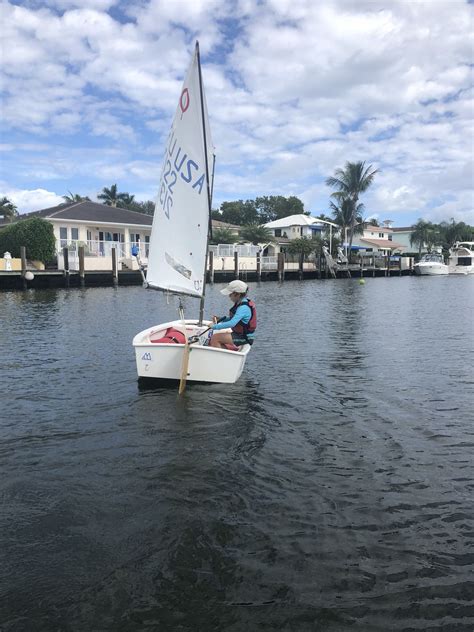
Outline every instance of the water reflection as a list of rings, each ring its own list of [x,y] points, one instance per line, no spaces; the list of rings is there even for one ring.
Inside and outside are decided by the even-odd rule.
[[[134,333],[176,315],[159,295],[136,288],[45,291],[2,295],[0,348],[9,386],[2,380],[0,549],[2,556],[0,626],[9,632],[56,629],[138,631],[147,630],[286,630],[311,631],[428,629],[436,618],[463,631],[469,629],[470,561],[473,431],[470,417],[472,376],[451,350],[459,348],[472,356],[472,297],[464,279],[441,279],[429,287],[420,279],[368,279],[364,287],[351,280],[263,284],[252,292],[257,295],[260,321],[258,338],[237,385],[190,384],[180,399],[175,385],[137,385],[132,340]],[[216,286],[208,289],[208,311],[220,314],[226,308]],[[393,324],[390,310],[409,296],[410,308]],[[416,314],[429,313],[422,328]],[[458,305],[455,327],[450,307]]]

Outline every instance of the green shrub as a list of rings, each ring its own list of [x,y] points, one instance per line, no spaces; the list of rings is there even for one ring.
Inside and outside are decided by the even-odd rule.
[[[13,257],[20,257],[20,250],[21,246],[26,246],[26,257],[31,260],[38,260],[44,263],[54,258],[56,253],[56,242],[53,227],[51,223],[41,218],[37,217],[25,220],[20,220],[12,224],[8,225],[0,230],[0,257],[5,251],[9,251]]]

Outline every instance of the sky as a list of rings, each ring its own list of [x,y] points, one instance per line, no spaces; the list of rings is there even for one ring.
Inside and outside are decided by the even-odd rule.
[[[226,201],[269,195],[298,196],[312,215],[329,214],[330,192],[324,181],[347,162],[363,161],[379,170],[370,190],[362,196],[366,217],[393,220],[395,226],[409,226],[421,218],[435,222],[455,220],[474,224],[473,197],[473,4],[459,0],[319,0],[28,0],[2,3],[0,196],[9,197],[22,213],[60,204],[68,191],[95,198],[102,189],[115,183],[138,200],[156,199],[163,150],[196,38],[200,44],[203,77],[216,156],[213,209]]]

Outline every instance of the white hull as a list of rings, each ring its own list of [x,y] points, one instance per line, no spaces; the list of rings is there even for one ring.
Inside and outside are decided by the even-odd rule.
[[[449,268],[449,273],[452,274],[463,275],[474,274],[474,265],[465,266],[461,265],[450,265]]]
[[[171,327],[183,331],[183,323],[180,319],[152,327],[137,334],[133,340],[135,352],[138,377],[166,380],[180,380],[182,366],[185,344],[172,344],[152,343],[150,339],[158,339],[164,335],[166,330]],[[203,346],[199,343],[190,345],[189,361],[187,381],[223,383],[233,383],[238,380],[243,370],[247,356],[250,350],[250,345],[245,345],[238,351],[232,351]],[[211,321],[203,321],[203,326],[199,327],[196,320],[185,320],[187,338],[199,332],[209,325]]]
[[[428,275],[433,276],[442,275],[446,275],[449,273],[449,269],[448,265],[439,263],[429,263],[421,262],[414,265],[414,271],[415,275]]]

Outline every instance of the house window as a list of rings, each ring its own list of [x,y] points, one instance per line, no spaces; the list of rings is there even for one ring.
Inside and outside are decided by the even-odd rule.
[[[300,235],[303,236],[303,226],[301,226],[300,229]]]
[[[140,234],[136,233],[130,233],[130,239],[132,243],[138,243],[140,240]]]
[[[145,252],[147,258],[149,255],[149,249],[150,237],[151,236],[147,235],[145,237]]]
[[[281,229],[275,229],[275,237],[281,237],[282,234]]]
[[[60,230],[60,247],[62,248],[67,246],[67,227],[60,227],[59,232]]]
[[[379,238],[384,238],[384,233],[380,233],[378,234]]]
[[[79,237],[79,230],[80,229],[72,227],[74,228],[71,228],[71,240],[73,240],[78,241]]]
[[[391,234],[388,235],[388,240],[391,241],[393,241],[393,235]]]
[[[92,241],[92,232],[89,230],[87,230],[87,240],[88,242]]]

